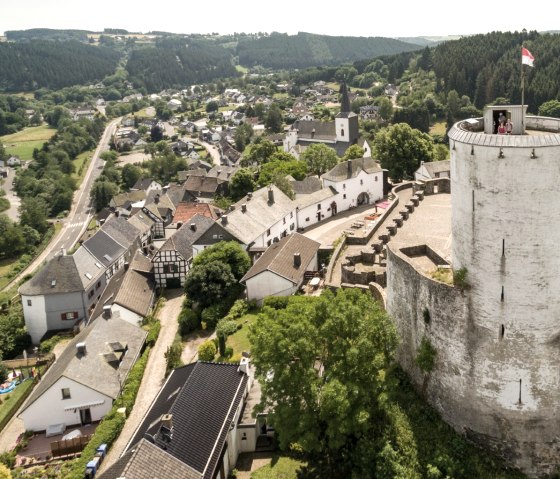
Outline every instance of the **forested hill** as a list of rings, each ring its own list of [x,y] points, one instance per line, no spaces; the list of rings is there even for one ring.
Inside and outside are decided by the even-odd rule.
[[[168,39],[152,47],[145,47],[136,49],[131,52],[126,68],[129,73],[131,81],[137,86],[145,87],[149,91],[159,91],[165,88],[182,88],[186,85],[213,81],[218,78],[231,77],[238,74],[233,64],[230,52],[209,42]]]
[[[432,52],[431,62],[440,86],[446,92],[455,90],[461,95],[468,95],[479,109],[500,97],[514,103],[521,103],[521,48],[522,44],[529,49],[535,58],[534,67],[524,67],[526,73],[525,88],[525,104],[535,107],[551,99],[560,98],[560,36],[555,34],[495,32],[485,35],[476,35],[438,45]]]
[[[104,47],[93,47],[76,41],[60,42],[45,42],[37,40],[23,43],[0,43],[0,91],[22,91],[45,87],[52,89],[57,89],[76,84],[82,84],[101,80],[115,70],[120,54]]]
[[[34,29],[22,30],[6,31],[5,34],[8,41],[19,41],[42,40],[56,40],[60,41],[71,40],[76,40],[86,42],[88,41],[88,34],[93,33],[85,30],[77,30],[73,29],[69,30],[63,30],[43,28],[36,28]]]
[[[421,46],[407,43],[395,39],[379,37],[340,37],[313,34],[300,32],[296,35],[290,36],[286,34],[276,33],[255,39],[251,37],[240,39],[237,48],[237,54],[241,65],[251,67],[257,65],[278,69],[289,68],[303,68],[313,66],[337,65],[363,59],[421,49]]]

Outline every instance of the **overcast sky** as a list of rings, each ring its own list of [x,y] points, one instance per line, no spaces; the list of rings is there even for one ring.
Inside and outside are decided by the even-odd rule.
[[[82,29],[100,31],[106,28],[122,28],[132,31],[146,32],[154,30],[182,33],[219,33],[271,31],[294,33],[301,31],[331,35],[399,37],[460,35],[496,31],[533,30],[546,31],[560,28],[555,15],[543,13],[542,9],[529,2],[480,0],[454,1],[440,1],[402,0],[379,2],[358,0],[352,1],[312,2],[304,0],[262,1],[249,0],[229,1],[219,0],[207,1],[169,0],[165,1],[139,0],[133,2],[121,0],[0,0],[0,31],[34,28]]]

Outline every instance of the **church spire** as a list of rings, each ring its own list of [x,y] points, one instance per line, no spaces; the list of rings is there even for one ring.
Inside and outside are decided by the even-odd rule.
[[[341,83],[340,92],[342,94],[341,105],[341,113],[348,113],[351,111],[350,106],[350,101],[349,99],[347,86],[345,82]]]

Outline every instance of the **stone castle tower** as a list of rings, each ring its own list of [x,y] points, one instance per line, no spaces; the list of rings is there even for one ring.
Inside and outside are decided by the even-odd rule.
[[[475,442],[498,453],[513,465],[534,477],[554,472],[560,465],[560,255],[555,254],[560,241],[560,119],[526,116],[523,106],[494,106],[486,109],[484,118],[457,122],[449,132],[451,159],[451,197],[452,269],[466,271],[467,287],[446,285],[418,272],[394,252],[388,251],[387,309],[395,318],[404,341],[399,352],[401,363],[418,387],[422,387],[428,400],[454,428]],[[422,336],[428,337],[437,352],[436,366],[430,375],[423,374],[413,362]],[[496,134],[500,113],[513,121],[512,135]]]

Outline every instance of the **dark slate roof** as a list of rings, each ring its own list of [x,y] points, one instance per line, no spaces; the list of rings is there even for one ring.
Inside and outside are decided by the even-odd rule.
[[[160,251],[170,250],[179,252],[186,261],[193,256],[193,243],[208,229],[214,224],[214,220],[205,216],[200,215],[196,215],[179,228],[173,236],[172,236],[161,246]]]
[[[320,247],[320,243],[310,239],[296,232],[289,235],[283,238],[278,242],[271,245],[255,263],[240,281],[243,282],[265,271],[270,271],[290,281],[295,284],[299,284],[302,280],[305,272]],[[301,262],[300,266],[294,266],[294,255],[300,253]]]
[[[113,196],[110,202],[110,206],[115,208],[122,207],[128,207],[130,204],[138,202],[146,199],[146,191],[130,191],[132,192],[123,193]]]
[[[325,140],[336,141],[335,121],[328,122],[318,121],[313,121],[297,121],[293,124],[293,128],[298,130],[298,139],[303,140]]]
[[[23,295],[29,296],[51,294],[78,292],[83,291],[82,281],[74,260],[72,256],[62,255],[57,255],[48,262],[35,276],[25,283],[19,288],[19,292]]]
[[[205,479],[211,479],[214,475],[216,467],[223,450],[227,435],[237,409],[243,398],[247,385],[248,375],[239,372],[239,364],[230,364],[198,362],[198,363],[174,370],[152,405],[130,444],[134,444],[147,434],[153,437],[157,446],[165,446],[168,453],[202,474]],[[173,414],[173,436],[170,442],[166,443],[161,440],[159,433],[160,423],[156,420],[166,413]]]
[[[173,202],[169,196],[164,191],[153,190],[148,193],[148,195],[146,199],[145,206],[150,206],[155,205],[162,215],[165,215],[165,211],[169,210],[174,212],[175,206]]]
[[[183,185],[173,184],[168,188],[166,193],[170,201],[176,209],[180,202],[190,201],[194,200],[194,196],[184,189]]]
[[[216,243],[220,241],[235,241],[241,243],[243,242],[236,237],[227,230],[220,224],[218,222],[214,222],[208,229],[193,242],[193,245],[211,245]]]
[[[290,182],[296,195],[308,194],[316,192],[322,188],[322,182],[318,177],[314,176],[308,176],[301,181],[295,180]]]
[[[72,339],[35,388],[23,406],[22,411],[31,405],[62,377],[73,380],[114,399],[119,395],[121,388],[119,380],[124,381],[138,356],[147,334],[144,330],[118,317],[118,314],[108,318],[98,317]],[[113,352],[107,344],[113,342],[119,342],[128,346],[128,350],[124,356],[117,370],[106,361],[102,354]],[[86,354],[78,356],[76,346],[80,342],[86,342]]]
[[[80,247],[72,256],[74,260],[84,290],[88,288],[93,283],[97,281],[97,279],[105,273],[105,268],[87,249]]]
[[[139,237],[140,233],[139,229],[137,228],[125,218],[120,216],[116,217],[112,217],[105,222],[101,228],[102,230],[122,246],[128,249]]]
[[[376,161],[369,157],[367,158],[363,158],[345,161],[338,164],[328,172],[323,175],[323,180],[338,181],[343,181],[357,176],[362,170],[369,174],[377,173],[382,171],[381,167]]]
[[[139,250],[137,250],[132,259],[130,263],[130,269],[134,270],[138,272],[147,273],[153,273],[153,265],[150,259],[146,256]]]
[[[124,254],[127,249],[118,243],[102,230],[100,230],[93,236],[84,242],[83,245],[99,262],[106,266],[113,264],[118,258]]]
[[[129,189],[133,190],[147,190],[151,184],[154,180],[151,178],[141,178],[134,184],[132,188]]]
[[[432,178],[435,178],[436,173],[446,172],[450,172],[450,160],[441,160],[443,161],[425,162],[424,166]]]
[[[193,479],[202,479],[202,474],[197,472],[193,469],[157,446],[146,440],[142,439],[135,447],[125,454],[106,470],[99,475],[99,479],[165,479],[170,478]]]
[[[211,170],[209,170],[206,176],[209,177],[215,177],[221,180],[229,181],[234,174],[241,168],[237,166],[219,165],[221,166],[213,166]]]

